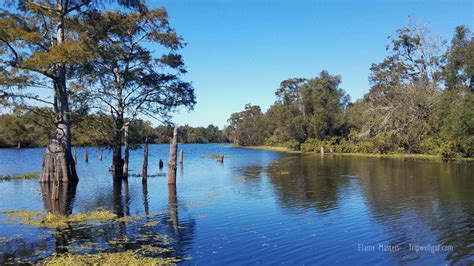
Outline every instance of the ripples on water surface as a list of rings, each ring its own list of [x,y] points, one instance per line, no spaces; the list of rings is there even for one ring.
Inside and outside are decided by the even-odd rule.
[[[114,184],[109,174],[110,152],[89,148],[89,164],[79,159],[78,170],[81,178],[79,184],[61,195],[59,204],[52,204],[45,195],[49,188],[39,185],[36,180],[17,180],[0,182],[0,210],[40,210],[79,213],[95,210],[99,207],[110,210],[120,216],[137,216],[142,218],[127,221],[85,226],[71,225],[67,228],[48,229],[31,227],[8,221],[5,215],[0,215],[0,264],[17,260],[37,262],[53,253],[78,250],[82,243],[93,243],[88,252],[115,252],[150,245],[172,249],[164,254],[184,259],[183,264],[243,264],[256,263],[267,264],[284,263],[332,265],[337,264],[422,264],[427,265],[449,263],[470,264],[474,259],[474,164],[412,161],[361,157],[286,154],[260,150],[240,149],[218,144],[197,145],[180,145],[185,151],[185,164],[178,172],[176,195],[168,190],[166,179],[158,168],[159,159],[167,160],[168,145],[150,145],[149,173],[159,175],[150,179],[144,188],[139,177],[130,177],[127,184]],[[43,149],[0,149],[0,175],[39,172]],[[141,173],[142,149],[132,151],[131,171]],[[444,245],[446,251],[414,251],[417,246]],[[226,154],[223,165],[206,157],[210,154]],[[78,148],[78,158],[82,158],[84,150]],[[105,154],[102,163],[97,159],[100,153]]]

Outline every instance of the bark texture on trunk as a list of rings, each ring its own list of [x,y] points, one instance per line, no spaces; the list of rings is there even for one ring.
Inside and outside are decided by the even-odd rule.
[[[70,147],[68,144],[70,141],[68,137],[65,133],[66,129],[66,126],[62,125],[50,136],[48,147],[47,145],[43,159],[41,176],[40,174],[39,182],[45,183],[70,182],[74,183],[78,182],[78,178],[75,167],[75,163],[71,153]]]
[[[127,178],[128,177],[129,161],[129,127],[127,124],[124,128],[124,135],[123,139],[124,143],[124,150],[123,169],[123,178]]]
[[[177,152],[178,132],[178,128],[174,128],[172,142],[170,145],[170,152],[168,166],[168,175],[167,173],[168,180],[168,184],[176,184],[176,180],[177,160]]]
[[[122,178],[123,169],[122,150],[122,137],[121,128],[122,126],[121,121],[120,119],[115,122],[115,126],[113,139],[112,154],[112,161],[111,172],[113,177],[117,180],[121,180]]]
[[[146,182],[147,181],[147,177],[148,159],[148,139],[145,139],[144,150],[144,154],[142,170],[142,182]]]

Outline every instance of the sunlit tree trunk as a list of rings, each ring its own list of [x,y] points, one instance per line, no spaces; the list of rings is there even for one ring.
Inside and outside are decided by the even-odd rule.
[[[55,128],[49,137],[49,142],[44,155],[42,167],[42,171],[39,182],[78,182],[78,177],[76,172],[75,165],[71,152],[71,126],[70,111],[68,99],[68,94],[66,84],[66,68],[65,64],[57,64],[55,67],[54,93],[54,110],[56,115],[55,120]],[[57,28],[56,45],[61,45],[64,41],[65,36],[64,29],[64,16],[66,9],[66,4],[62,1],[57,1],[57,8],[60,13],[57,23]]]
[[[179,128],[175,127],[173,133],[172,143],[170,145],[170,152],[168,166],[168,175],[167,173],[168,180],[168,184],[176,184],[176,180],[177,160],[177,151],[178,133],[178,129]]]
[[[124,153],[123,174],[123,178],[127,178],[128,177],[129,163],[129,127],[128,122],[127,124],[124,128],[124,140],[123,138],[124,144]]]

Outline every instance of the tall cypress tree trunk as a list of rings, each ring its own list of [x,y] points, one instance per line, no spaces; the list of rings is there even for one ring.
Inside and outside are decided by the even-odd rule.
[[[179,128],[175,127],[173,132],[173,136],[172,141],[170,145],[170,151],[168,165],[168,171],[167,175],[168,179],[168,184],[176,184],[176,180],[177,160],[177,151],[178,133],[178,129]]]
[[[147,182],[147,177],[148,159],[148,138],[145,139],[144,149],[144,153],[142,169],[142,182]]]
[[[44,155],[42,167],[42,171],[39,182],[78,182],[78,177],[76,172],[75,163],[72,156],[71,149],[71,125],[70,112],[68,100],[68,94],[66,84],[66,68],[65,64],[59,64],[55,66],[55,74],[56,78],[53,83],[54,87],[54,110],[56,115],[55,120],[55,128],[49,137],[49,142]],[[63,1],[58,1],[57,6],[61,14],[57,22],[57,29],[56,44],[61,45],[64,41],[64,15],[66,7]]]
[[[112,166],[111,168],[113,177],[117,180],[121,180],[123,168],[122,151],[122,134],[120,129],[121,125],[120,121],[116,121],[116,122],[113,139],[112,153]]]
[[[129,135],[128,137],[129,131],[129,127],[128,123],[126,124],[124,128],[124,153],[123,172],[123,178],[127,178],[128,177],[129,161]]]

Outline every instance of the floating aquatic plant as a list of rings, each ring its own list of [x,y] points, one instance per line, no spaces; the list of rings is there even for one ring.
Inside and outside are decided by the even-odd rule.
[[[138,254],[138,251],[125,251],[123,252],[109,253],[87,254],[60,254],[62,255],[55,254],[44,261],[44,265],[91,265],[154,265],[171,264],[175,264],[181,260],[174,257],[161,258],[142,256]]]
[[[14,180],[19,179],[35,179],[39,178],[39,174],[37,173],[31,172],[27,172],[29,173],[25,173],[18,175],[0,175],[0,181]]]

